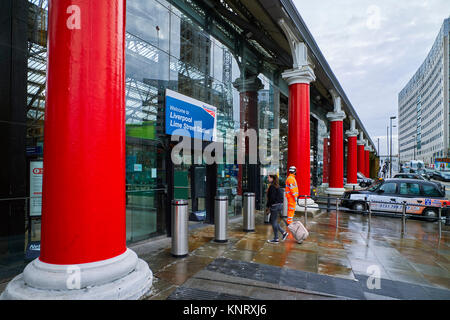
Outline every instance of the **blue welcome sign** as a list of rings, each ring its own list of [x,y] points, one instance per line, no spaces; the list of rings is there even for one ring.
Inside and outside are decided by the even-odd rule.
[[[216,141],[217,109],[213,106],[187,96],[183,95],[171,90],[166,89],[165,106],[166,110],[165,125],[166,134],[173,135],[177,135],[209,141]]]

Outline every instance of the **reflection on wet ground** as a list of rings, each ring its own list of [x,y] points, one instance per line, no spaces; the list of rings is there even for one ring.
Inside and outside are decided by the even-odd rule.
[[[401,219],[378,216],[372,217],[371,231],[368,233],[367,216],[353,214],[339,213],[339,227],[336,228],[336,212],[327,213],[323,212],[308,220],[307,227],[311,236],[300,245],[290,236],[283,242],[276,244],[266,243],[273,237],[271,226],[263,223],[261,214],[257,214],[257,224],[255,232],[247,233],[242,231],[242,218],[230,223],[228,232],[229,242],[224,244],[214,243],[214,225],[191,231],[189,242],[190,252],[188,258],[178,259],[171,257],[169,247],[143,258],[149,263],[155,277],[152,299],[165,299],[177,288],[212,263],[215,259],[222,258],[233,260],[302,271],[356,281],[360,276],[370,276],[370,268],[376,267],[381,278],[389,280],[450,290],[450,227],[442,225],[442,236],[439,240],[436,223],[425,222],[416,220],[407,220],[406,235],[401,236]]]

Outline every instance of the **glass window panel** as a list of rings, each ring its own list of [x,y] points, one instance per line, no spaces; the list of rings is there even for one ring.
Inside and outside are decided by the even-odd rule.
[[[420,195],[420,189],[419,184],[415,183],[400,183],[399,189],[399,193],[402,195]]]
[[[384,183],[380,188],[380,190],[382,190],[387,194],[394,194],[396,191],[396,187],[397,187],[396,183]]]
[[[170,14],[169,10],[158,2],[153,0],[144,1],[138,0],[127,0],[127,32],[128,32],[146,41],[160,49],[169,52],[169,40]]]

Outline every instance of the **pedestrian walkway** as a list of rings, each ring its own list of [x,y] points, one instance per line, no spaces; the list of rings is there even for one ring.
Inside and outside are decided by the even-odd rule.
[[[170,253],[170,240],[166,239],[154,243],[155,248],[149,252],[146,244],[133,247],[150,266],[155,276],[152,295],[147,299],[270,299],[450,299],[450,227],[443,226],[442,236],[439,241],[436,223],[408,220],[406,236],[401,237],[401,219],[373,216],[370,235],[367,230],[367,218],[362,215],[339,213],[339,227],[336,229],[336,212],[324,213],[308,219],[309,238],[300,245],[290,236],[284,243],[272,244],[265,242],[272,237],[271,226],[263,223],[261,214],[257,215],[256,232],[248,233],[242,231],[242,219],[234,219],[229,226],[229,242],[225,244],[214,243],[214,226],[208,226],[191,231],[189,242],[190,252],[188,257],[181,259],[173,258]],[[379,289],[375,278],[371,277],[374,267],[380,273]]]

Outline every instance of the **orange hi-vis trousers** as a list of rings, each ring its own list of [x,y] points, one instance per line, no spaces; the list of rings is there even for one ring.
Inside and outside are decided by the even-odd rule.
[[[288,203],[287,217],[287,221],[286,221],[288,225],[292,223],[293,222],[293,218],[295,213],[296,203],[295,198],[291,197],[287,197]]]

